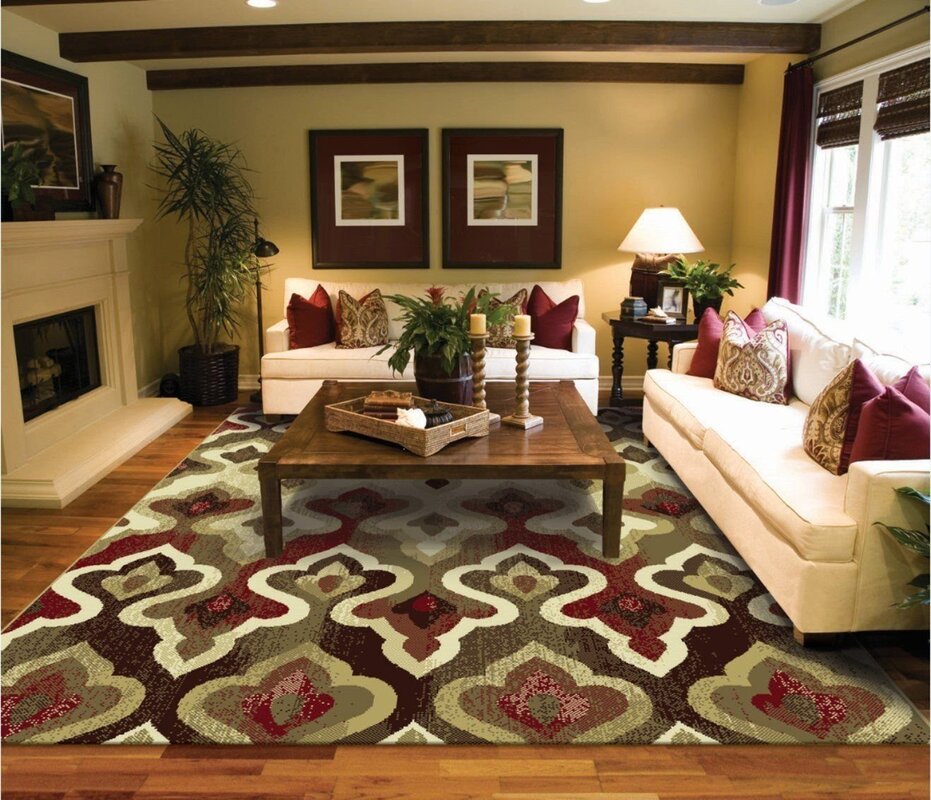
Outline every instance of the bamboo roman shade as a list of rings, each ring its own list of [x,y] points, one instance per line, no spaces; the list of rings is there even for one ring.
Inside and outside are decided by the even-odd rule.
[[[863,81],[858,82],[821,94],[818,105],[816,143],[823,148],[831,148],[858,144],[859,139],[863,86]]]
[[[874,128],[883,140],[928,132],[931,127],[929,123],[929,114],[931,107],[929,100],[929,60],[928,58],[882,73],[879,78],[878,101],[878,111]]]

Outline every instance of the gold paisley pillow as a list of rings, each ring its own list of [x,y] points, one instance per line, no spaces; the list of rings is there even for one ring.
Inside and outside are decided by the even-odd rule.
[[[786,386],[788,379],[788,335],[786,323],[782,320],[776,320],[754,335],[736,313],[729,311],[725,320],[713,382],[716,388],[757,401],[785,405],[788,401]]]
[[[376,289],[360,300],[356,300],[343,290],[338,291],[338,329],[337,348],[346,349],[353,349],[371,347],[388,344],[388,314],[379,289]]]
[[[491,298],[489,304],[492,309],[507,305],[509,309],[503,322],[488,327],[488,335],[487,346],[492,347],[516,349],[516,343],[513,337],[514,323],[514,315],[523,314],[526,307],[528,296],[527,288],[522,288],[508,299],[502,300]]]
[[[803,446],[806,453],[821,466],[837,475],[847,473],[863,405],[882,393],[885,387],[860,360],[856,359],[838,373],[820,393],[809,408],[803,430]]]

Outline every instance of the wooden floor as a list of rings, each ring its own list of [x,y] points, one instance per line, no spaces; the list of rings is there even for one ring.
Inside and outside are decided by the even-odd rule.
[[[693,747],[632,746],[472,747],[197,747],[5,746],[1,751],[3,799],[126,800],[133,798],[300,798],[318,800],[660,800],[667,798],[817,800],[822,798],[927,799],[929,782],[928,750],[920,746],[715,746]],[[5,625],[54,580],[221,421],[234,406],[198,410],[116,470],[62,511],[6,510],[2,516],[2,620]],[[862,637],[862,641],[913,702],[928,716],[928,635],[885,634]]]

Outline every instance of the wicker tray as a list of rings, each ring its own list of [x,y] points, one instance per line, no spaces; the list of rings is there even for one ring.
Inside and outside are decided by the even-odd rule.
[[[396,444],[417,455],[425,457],[436,453],[452,442],[465,438],[487,436],[489,429],[489,411],[474,407],[438,402],[437,405],[451,412],[454,418],[451,422],[427,429],[416,429],[398,425],[394,422],[367,416],[361,413],[365,401],[363,397],[325,406],[325,423],[327,430],[334,432],[350,432]],[[413,400],[414,407],[424,408],[434,401],[415,396]]]

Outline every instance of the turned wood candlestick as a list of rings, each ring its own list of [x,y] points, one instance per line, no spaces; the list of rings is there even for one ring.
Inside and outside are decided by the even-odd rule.
[[[470,334],[472,346],[473,378],[473,406],[487,410],[485,386],[485,360],[486,350],[485,345],[488,334]],[[500,422],[501,418],[499,414],[489,411],[489,423]]]
[[[501,423],[527,429],[542,425],[544,421],[542,417],[531,414],[529,410],[529,382],[528,377],[530,345],[534,335],[530,334],[525,336],[514,336],[516,343],[516,408],[513,414],[501,419]]]

